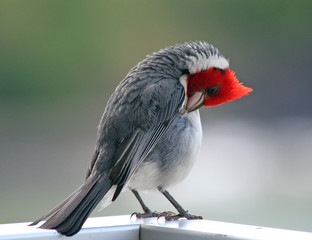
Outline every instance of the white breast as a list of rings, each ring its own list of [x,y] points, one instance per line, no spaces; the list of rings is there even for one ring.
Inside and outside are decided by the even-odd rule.
[[[189,123],[182,131],[178,138],[173,141],[177,144],[173,146],[172,154],[168,154],[167,164],[160,166],[159,159],[150,159],[149,161],[143,162],[139,168],[130,180],[128,187],[139,190],[155,190],[161,185],[164,189],[170,186],[180,182],[188,175],[195,161],[197,160],[200,150],[202,138],[202,131],[199,112],[199,110],[186,114],[186,116]],[[159,155],[152,155],[154,158]]]
[[[200,151],[202,139],[202,129],[199,112],[198,110],[187,114],[187,116],[192,126],[193,127],[186,128],[183,134],[184,136],[181,142],[179,147],[184,150],[181,150],[181,154],[177,156],[178,160],[173,162],[177,163],[172,165],[172,168],[168,174],[164,174],[163,179],[163,184],[164,188],[174,185],[184,180],[190,172],[194,164],[198,158]]]

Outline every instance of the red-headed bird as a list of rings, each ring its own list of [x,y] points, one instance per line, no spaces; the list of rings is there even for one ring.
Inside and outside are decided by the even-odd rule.
[[[166,48],[149,55],[129,72],[110,97],[98,127],[98,138],[93,157],[87,172],[85,183],[55,208],[39,219],[31,224],[34,225],[47,218],[49,219],[40,227],[46,229],[55,229],[63,235],[70,236],[78,232],[92,211],[104,197],[113,202],[124,188],[130,189],[138,200],[143,209],[144,213],[134,213],[138,217],[164,216],[168,220],[183,217],[190,219],[202,218],[190,214],[182,208],[166,189],[170,186],[182,181],[188,174],[200,151],[202,136],[200,117],[198,109],[203,106],[209,107],[219,105],[243,97],[253,90],[239,82],[234,73],[229,67],[229,62],[216,48],[205,42],[191,42]],[[138,191],[157,189],[174,205],[178,212],[175,216],[172,212],[152,212],[144,203]]]

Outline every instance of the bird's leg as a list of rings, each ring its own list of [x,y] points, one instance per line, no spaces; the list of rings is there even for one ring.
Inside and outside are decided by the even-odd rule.
[[[186,210],[184,210],[180,204],[171,196],[167,190],[164,190],[159,187],[158,189],[172,204],[177,210],[180,213],[176,215],[172,215],[170,214],[167,216],[165,216],[166,221],[167,220],[176,220],[180,218],[187,218],[188,220],[195,219],[203,219],[202,216],[198,216],[189,214]]]
[[[135,196],[139,202],[145,214],[147,214],[152,212],[147,206],[144,202],[143,200],[137,191],[133,189],[131,189],[132,192]],[[136,212],[135,214],[137,214]]]
[[[147,206],[144,202],[139,194],[136,190],[132,189],[131,190],[132,192],[135,196],[139,202],[144,212],[145,213],[139,213],[135,212],[131,214],[131,217],[135,215],[138,218],[143,218],[156,217],[160,217],[160,215],[161,213],[156,212],[152,212]]]
[[[169,216],[174,216],[177,214],[173,214],[175,213],[169,211],[165,212],[163,212],[151,211],[144,202],[139,194],[136,190],[131,189],[132,192],[135,196],[139,202],[144,212],[145,213],[139,213],[135,212],[131,214],[131,217],[135,215],[138,218],[144,218],[157,217],[159,218],[164,216],[165,217],[171,215]]]

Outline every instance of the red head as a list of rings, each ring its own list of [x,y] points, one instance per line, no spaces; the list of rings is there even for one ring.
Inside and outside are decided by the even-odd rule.
[[[253,89],[244,86],[240,83],[236,77],[234,72],[227,68],[223,70],[215,67],[210,67],[207,71],[203,71],[189,75],[186,80],[187,88],[186,94],[188,102],[186,109],[191,111],[196,109],[203,105],[208,107],[219,105],[242,97],[249,94]]]

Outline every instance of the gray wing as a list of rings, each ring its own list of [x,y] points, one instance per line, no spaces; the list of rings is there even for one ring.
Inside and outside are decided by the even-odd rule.
[[[102,171],[99,167],[107,164],[107,158],[98,158],[98,153],[103,145],[107,146],[110,141],[110,151],[114,151],[113,157],[109,161],[111,162],[108,174],[113,184],[117,186],[113,199],[113,201],[117,198],[124,186],[148,154],[154,147],[165,133],[174,119],[179,114],[179,110],[183,103],[185,95],[182,85],[175,79],[161,79],[153,80],[153,79],[137,81],[134,85],[131,80],[122,82],[110,99],[108,105],[100,123],[99,132],[98,148],[96,152],[87,175],[91,174],[92,171]]]

